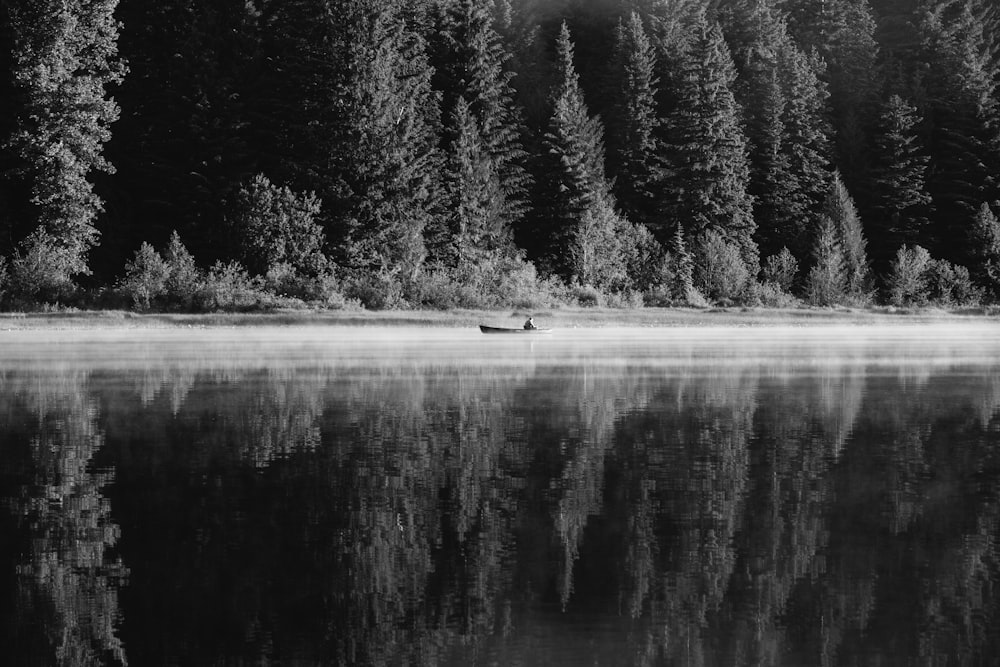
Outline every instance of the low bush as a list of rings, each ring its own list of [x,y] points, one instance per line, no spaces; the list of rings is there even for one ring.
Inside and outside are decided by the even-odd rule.
[[[968,269],[962,266],[952,264],[945,260],[935,260],[930,266],[926,280],[930,300],[939,305],[949,307],[963,307],[980,305],[984,299],[984,289],[974,283]]]
[[[785,293],[791,294],[798,271],[798,262],[787,247],[783,247],[780,252],[767,258],[762,269],[761,277],[763,283],[772,285],[778,290]]]
[[[799,305],[799,300],[782,287],[782,285],[771,281],[765,281],[761,283],[755,283],[751,288],[750,292],[751,294],[750,303],[764,307],[779,308],[787,308]]]
[[[911,248],[904,246],[900,247],[892,264],[887,282],[888,300],[891,305],[898,306],[904,306],[925,305],[928,301],[928,283],[929,271],[933,262],[927,250],[918,245]]]
[[[65,304],[77,294],[77,287],[72,276],[87,272],[81,258],[70,249],[64,247],[40,227],[20,244],[8,266],[7,286],[8,300],[12,305],[23,308],[36,307],[46,304]]]
[[[348,275],[344,282],[344,294],[347,299],[355,300],[365,308],[376,310],[404,309],[410,305],[404,295],[404,287],[401,280],[393,273],[384,269],[376,272],[356,271]]]
[[[181,241],[178,233],[174,231],[163,254],[164,260],[169,270],[169,274],[165,283],[164,301],[168,307],[180,310],[188,310],[192,308],[202,291],[204,280],[202,273],[198,268],[193,257]]]
[[[125,275],[119,282],[118,289],[129,301],[133,307],[139,310],[149,310],[154,299],[158,299],[166,293],[166,284],[171,272],[168,264],[150,244],[144,242],[136,252],[133,259],[126,264]]]
[[[592,285],[571,285],[569,288],[569,294],[574,304],[583,307],[603,307],[607,305],[605,297],[603,293]]]
[[[746,300],[752,277],[736,245],[727,241],[716,230],[708,230],[696,246],[694,275],[695,285],[699,291],[713,301],[738,303]]]
[[[207,311],[236,311],[265,310],[283,305],[279,298],[265,290],[260,278],[252,277],[239,262],[233,261],[226,263],[220,261],[211,267],[206,277],[197,301],[201,309]]]

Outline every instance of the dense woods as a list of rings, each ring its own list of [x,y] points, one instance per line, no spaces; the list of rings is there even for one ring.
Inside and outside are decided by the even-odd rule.
[[[309,303],[330,307],[501,307],[564,303],[620,305],[745,304],[754,305],[981,304],[1000,298],[1000,8],[986,0],[165,0],[0,0],[0,303],[7,309],[60,305],[212,310]]]

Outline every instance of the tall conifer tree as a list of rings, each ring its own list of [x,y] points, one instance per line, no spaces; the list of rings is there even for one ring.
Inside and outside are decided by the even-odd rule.
[[[573,234],[587,209],[610,198],[610,190],[605,176],[604,161],[603,129],[599,120],[589,115],[574,63],[574,51],[568,27],[563,22],[556,44],[556,64],[558,76],[552,99],[552,111],[548,131],[545,136],[546,166],[542,186],[544,201],[539,208],[541,229],[546,245],[545,256],[552,270],[568,277],[571,270],[572,258],[570,254]]]
[[[674,210],[678,219],[686,223],[688,233],[697,238],[705,230],[714,229],[739,247],[745,261],[752,266],[757,266],[758,254],[753,238],[755,227],[752,212],[752,199],[746,189],[749,174],[746,136],[740,123],[740,111],[732,91],[736,73],[720,28],[702,20],[696,24],[677,78],[677,105],[668,119],[672,176],[670,184],[677,197]]]
[[[112,123],[118,118],[119,108],[109,95],[109,88],[121,82],[125,70],[117,55],[118,24],[113,15],[118,0],[11,0],[5,4],[13,45],[13,74],[15,85],[16,128],[11,143],[19,158],[19,166],[31,184],[31,198],[39,228],[66,254],[70,274],[89,274],[86,255],[97,242],[96,218],[104,207],[91,179],[94,171],[112,172],[114,167],[104,158],[103,145],[110,139]]]
[[[828,193],[824,203],[823,216],[833,222],[839,244],[843,269],[843,289],[845,296],[855,301],[863,301],[870,290],[870,272],[867,255],[867,242],[864,234],[861,220],[853,200],[838,173],[835,173],[829,187]]]
[[[342,211],[339,223],[347,264],[360,269],[376,270],[405,281],[414,276],[425,258],[424,230],[441,211],[436,125],[438,114],[438,99],[431,87],[431,70],[427,61],[423,38],[406,23],[403,13],[404,0],[355,0],[338,4],[346,14],[341,24],[346,32],[345,44],[349,74],[338,105],[343,143],[333,146],[332,167],[346,188],[340,201],[331,202],[335,210]]]
[[[450,197],[448,235],[432,242],[432,254],[450,264],[461,267],[474,264],[488,257],[510,253],[511,231],[503,205],[502,183],[496,163],[483,139],[478,122],[463,97],[455,103],[454,117],[451,123],[455,135],[448,152],[449,166],[447,180]]]
[[[668,231],[663,216],[664,180],[663,149],[661,142],[661,131],[656,100],[658,92],[655,52],[638,13],[632,12],[627,23],[618,24],[612,64],[613,97],[612,114],[608,120],[609,156],[617,200],[624,211],[632,218],[657,229],[664,238]]]
[[[514,102],[514,92],[510,82],[514,74],[505,68],[510,56],[505,51],[501,38],[492,25],[493,19],[488,0],[457,0],[439,7],[434,41],[431,52],[435,73],[433,80],[436,89],[442,92],[442,108],[445,118],[445,148],[457,146],[458,135],[469,130],[453,124],[474,117],[482,145],[497,174],[499,189],[495,194],[497,201],[492,207],[504,223],[513,229],[527,209],[528,174],[525,168],[526,154],[521,144],[522,123],[519,111]],[[467,108],[460,114],[457,109],[460,99]]]
[[[989,61],[989,51],[983,29],[975,10],[978,4],[973,0],[933,0],[921,26],[928,72],[924,81],[927,93],[925,116],[930,131],[927,146],[935,167],[928,172],[927,186],[935,211],[933,230],[937,240],[935,254],[960,264],[967,263],[972,259],[964,242],[968,238],[973,217],[981,202],[996,199],[999,193],[997,175],[1000,171],[1000,114],[998,110],[996,69]]]
[[[926,208],[930,201],[925,186],[929,157],[924,152],[918,136],[919,117],[916,108],[904,100],[901,96],[894,94],[884,103],[878,126],[875,144],[877,148],[872,176],[875,188],[874,205],[875,220],[871,222],[873,257],[878,267],[887,268],[899,246],[927,245],[926,232]]]

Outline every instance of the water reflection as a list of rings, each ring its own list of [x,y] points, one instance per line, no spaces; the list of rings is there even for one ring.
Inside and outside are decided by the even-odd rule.
[[[283,662],[297,664],[806,664],[948,662],[983,665],[999,653],[997,534],[1000,527],[1000,338],[996,326],[948,330],[740,330],[569,332],[541,343],[497,341],[448,330],[378,331],[302,331],[119,332],[4,341],[0,379],[0,552],[8,575],[0,593],[0,638],[19,664],[191,664]]]

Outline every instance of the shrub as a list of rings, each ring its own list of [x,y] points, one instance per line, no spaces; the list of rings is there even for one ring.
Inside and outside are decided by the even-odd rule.
[[[356,300],[366,308],[378,310],[404,308],[409,304],[404,297],[404,287],[397,274],[384,268],[376,272],[357,271],[347,277],[344,284],[344,293],[347,298]]]
[[[257,278],[253,278],[239,262],[233,261],[226,263],[219,261],[209,270],[198,298],[199,303],[204,310],[213,311],[242,311],[277,306],[277,300],[262,289],[261,281]]]
[[[791,294],[795,279],[798,272],[798,262],[787,247],[783,247],[779,253],[768,257],[765,261],[762,271],[762,279],[765,284],[770,283],[779,290]]]
[[[706,296],[715,301],[744,301],[752,278],[737,245],[727,242],[716,230],[708,230],[698,244],[695,255],[695,286]]]
[[[281,263],[290,264],[298,270],[303,270],[316,255],[321,255],[324,238],[323,229],[314,221],[321,209],[321,201],[313,194],[296,194],[288,188],[274,185],[262,174],[258,174],[237,192],[235,209],[230,222],[235,229],[244,265],[255,274],[264,274],[273,266]]]
[[[166,284],[170,274],[170,267],[149,243],[143,242],[131,261],[126,264],[124,277],[119,284],[119,288],[122,292],[131,302],[134,307],[141,310],[148,310],[151,306],[152,301],[162,296],[166,291]]]
[[[340,290],[339,282],[336,277],[332,265],[323,258],[323,265],[315,268],[310,274],[296,269],[293,265],[286,263],[279,263],[272,266],[263,278],[263,285],[266,290],[282,297],[291,297],[326,307],[341,308],[348,304]]]
[[[765,282],[753,285],[750,291],[752,301],[762,306],[774,308],[786,308],[798,305],[798,300],[779,284],[765,279]]]
[[[64,302],[75,295],[77,288],[73,280],[74,275],[86,272],[86,267],[81,265],[81,258],[70,249],[64,247],[53,237],[39,227],[19,245],[8,268],[8,282],[11,301],[22,306]]]
[[[163,254],[164,260],[170,272],[165,283],[165,300],[169,305],[183,309],[190,309],[198,298],[203,286],[203,278],[192,256],[183,244],[177,232],[174,230]]]
[[[606,305],[606,301],[602,292],[592,285],[577,285],[570,285],[569,293],[575,304],[582,307],[602,307]]]
[[[927,250],[917,245],[911,249],[904,245],[900,247],[892,264],[887,284],[889,303],[896,306],[925,305],[928,299],[928,274],[933,262]]]
[[[543,280],[539,278],[534,265],[516,254],[497,252],[482,256],[476,263],[468,263],[456,268],[435,265],[425,268],[411,285],[406,295],[409,300],[424,307],[439,308],[475,308],[490,309],[510,307],[531,308],[554,305],[560,301],[559,292],[565,289],[556,279]]]
[[[974,284],[969,271],[966,267],[954,265],[945,260],[937,260],[931,262],[927,277],[927,282],[929,298],[934,302],[944,306],[971,306],[981,304],[984,298],[984,289]]]

